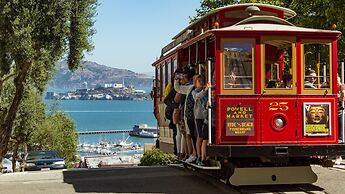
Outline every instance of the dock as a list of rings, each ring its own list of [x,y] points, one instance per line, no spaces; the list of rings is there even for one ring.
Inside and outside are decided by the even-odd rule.
[[[80,131],[76,132],[76,134],[81,135],[85,135],[100,134],[105,134],[120,133],[128,133],[132,131],[133,131],[133,129],[129,129],[119,130],[113,129],[115,130],[96,130]]]

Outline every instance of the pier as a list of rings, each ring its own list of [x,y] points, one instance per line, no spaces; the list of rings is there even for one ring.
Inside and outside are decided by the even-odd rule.
[[[125,129],[123,130],[93,130],[83,131],[75,132],[79,135],[85,135],[100,134],[104,134],[119,133],[128,133],[134,130],[130,129]]]

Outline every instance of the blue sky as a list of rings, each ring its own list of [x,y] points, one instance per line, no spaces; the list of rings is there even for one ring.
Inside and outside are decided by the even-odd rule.
[[[86,54],[86,60],[90,60],[105,65],[118,68],[123,68],[139,72],[150,72],[154,70],[150,66],[160,54],[160,49],[170,42],[171,38],[187,26],[189,21],[188,17],[195,14],[195,9],[200,6],[200,0],[99,0],[100,4],[97,10],[98,14],[95,19],[95,27],[97,32],[92,38],[95,48],[90,55]]]

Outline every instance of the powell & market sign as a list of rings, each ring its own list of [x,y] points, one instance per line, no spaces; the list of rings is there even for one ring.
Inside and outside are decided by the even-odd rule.
[[[226,109],[226,136],[254,136],[255,132],[254,127],[254,116],[253,105],[244,105],[240,106],[234,105],[228,105]]]

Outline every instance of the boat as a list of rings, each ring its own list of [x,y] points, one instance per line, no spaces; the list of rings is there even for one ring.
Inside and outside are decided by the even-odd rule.
[[[146,124],[140,124],[138,125],[134,125],[133,130],[134,131],[129,132],[130,137],[131,136],[134,136],[146,138],[158,138],[159,134],[158,136],[157,130],[158,131],[156,127],[150,127]]]
[[[139,133],[140,138],[141,137],[148,138],[158,138],[158,134],[153,132],[150,132],[143,130],[140,132]]]
[[[128,136],[125,140],[123,135],[123,140],[121,140],[118,144],[117,142],[116,147],[119,147],[125,149],[131,149],[133,145],[133,142],[129,142],[128,144],[127,140],[128,140],[130,136]]]

